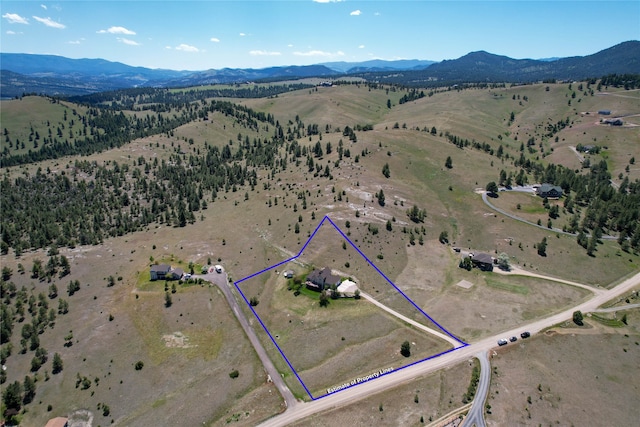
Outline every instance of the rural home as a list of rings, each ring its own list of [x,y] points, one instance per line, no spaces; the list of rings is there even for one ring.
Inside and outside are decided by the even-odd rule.
[[[480,253],[472,256],[471,261],[473,265],[484,271],[493,271],[493,257],[486,253]]]
[[[172,269],[171,265],[165,264],[155,264],[150,267],[150,281],[161,280],[179,280],[183,277],[184,273],[183,269],[178,268]]]
[[[323,270],[314,270],[307,276],[306,287],[309,289],[317,291],[322,291],[329,288],[333,285],[340,285],[340,277],[333,275],[331,271],[327,266]]]
[[[169,272],[171,271],[171,266],[166,264],[156,264],[151,266],[150,271],[150,278],[152,281],[157,280],[164,280]]]
[[[563,191],[561,187],[548,184],[541,184],[536,190],[536,194],[541,197],[554,198],[559,198],[563,196]]]
[[[607,119],[602,123],[607,124],[613,126],[621,126],[623,125],[623,121],[621,119],[617,118],[615,119]]]

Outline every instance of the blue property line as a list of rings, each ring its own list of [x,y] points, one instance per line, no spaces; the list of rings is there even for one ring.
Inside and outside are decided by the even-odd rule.
[[[233,283],[237,286],[236,287],[247,304],[255,316],[278,350],[285,360],[288,365],[303,387],[312,399],[315,399],[307,388],[305,384],[300,377],[284,353],[276,342],[274,338],[269,331],[253,307],[247,299],[244,293],[243,293],[238,285],[238,283],[241,281]]]
[[[318,231],[324,222],[329,217],[325,216],[308,239],[303,247],[298,253],[297,255],[266,268],[260,271],[243,278],[233,283],[236,285],[242,282],[252,278],[263,273],[293,260],[294,260],[300,256]]]
[[[423,362],[440,356],[467,346],[469,345],[452,334],[438,323],[419,307],[401,290],[342,232],[342,231],[326,214],[301,249],[297,255],[280,262],[234,282],[236,288],[271,340],[311,399],[316,400],[355,386]],[[305,384],[270,332],[245,295],[240,288],[239,284],[245,281],[300,257],[317,233],[326,220],[328,221],[349,244],[396,290],[421,313],[448,335],[460,343],[461,346],[450,349],[385,373],[378,376],[334,391],[318,397],[314,397]]]
[[[350,244],[372,267],[407,300],[418,310],[423,314],[443,331],[448,335],[456,340],[462,344],[467,344],[455,336],[448,331],[432,318],[412,301],[409,297],[392,282],[370,259],[352,242],[328,216],[325,216],[323,220],[325,219],[329,221],[334,227]]]
[[[407,365],[397,368],[385,373],[370,379],[352,384],[348,386],[331,392],[321,396],[317,398],[311,398],[314,400],[320,399],[331,395],[367,382],[372,381],[376,379],[407,368],[415,365],[438,357],[443,355],[455,351],[470,344],[465,344],[462,346],[453,348],[439,353],[411,363]]]

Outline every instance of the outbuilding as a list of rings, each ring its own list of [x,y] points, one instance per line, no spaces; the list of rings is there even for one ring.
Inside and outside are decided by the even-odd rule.
[[[337,291],[341,294],[345,296],[354,296],[356,291],[358,290],[357,284],[351,280],[347,279],[340,283],[341,284],[337,287]]]

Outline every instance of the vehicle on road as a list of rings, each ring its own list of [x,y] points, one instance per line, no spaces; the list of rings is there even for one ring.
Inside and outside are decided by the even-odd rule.
[[[509,343],[508,342],[506,339],[499,339],[497,343],[498,343],[499,346],[503,346]]]
[[[223,267],[219,265],[215,265],[215,267],[214,267],[216,272],[220,274],[221,273],[223,272]]]
[[[515,342],[517,341],[517,337],[516,336],[512,336],[509,340],[511,342]]]
[[[520,334],[521,338],[527,338],[531,336],[530,332],[526,331]]]

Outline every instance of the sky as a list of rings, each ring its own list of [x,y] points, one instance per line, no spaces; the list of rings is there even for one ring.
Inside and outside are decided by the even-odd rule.
[[[288,65],[305,65],[339,61],[357,62],[375,59],[417,59],[438,61],[458,58],[470,52],[481,50],[514,58],[545,58],[589,55],[627,40],[640,40],[640,1],[596,1],[572,0],[540,1],[378,0],[360,1],[338,0],[212,0],[190,1],[167,0],[89,1],[0,1],[0,52],[60,55],[71,58],[101,58],[134,66],[180,70],[199,70],[229,68],[259,68]]]

